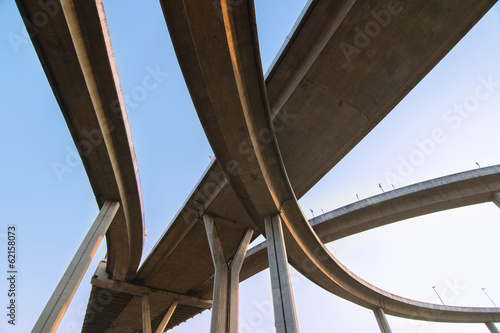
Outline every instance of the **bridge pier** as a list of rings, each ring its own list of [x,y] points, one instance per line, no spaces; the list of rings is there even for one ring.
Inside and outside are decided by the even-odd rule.
[[[113,220],[120,206],[119,202],[106,201],[102,207],[98,215],[69,265],[35,325],[32,331],[36,333],[44,332],[56,332],[57,329],[73,297],[105,234]]]
[[[279,215],[265,217],[265,222],[266,236],[268,247],[267,247],[271,280],[274,312],[276,328],[276,332],[281,333],[294,333],[299,331],[296,315],[293,293],[289,271],[286,249],[284,239],[281,219]]]
[[[253,230],[248,229],[244,235],[240,243],[232,260],[228,263],[222,248],[213,217],[204,214],[203,218],[213,261],[215,269],[212,312],[210,333],[221,333],[226,332],[231,333],[238,332],[239,292],[239,275],[247,249],[253,234]]]
[[[487,322],[485,323],[488,328],[489,329],[491,333],[500,333],[500,332],[497,328],[495,324],[492,322]]]
[[[378,308],[374,310],[373,310],[378,324],[381,331],[381,333],[392,333],[392,331],[390,327],[385,314],[382,308]]]
[[[149,296],[148,294],[144,294],[143,296],[142,294],[142,317],[143,329],[143,333],[152,333],[151,323],[150,306],[149,300]]]

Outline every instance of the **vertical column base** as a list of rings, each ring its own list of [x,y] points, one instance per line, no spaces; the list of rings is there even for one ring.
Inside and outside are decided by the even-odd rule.
[[[279,215],[271,216],[265,218],[265,224],[269,264],[271,279],[274,312],[276,325],[276,332],[281,333],[294,333],[299,332],[290,277],[281,219]]]
[[[203,218],[213,261],[215,270],[211,325],[210,333],[222,333],[226,332],[237,333],[238,329],[239,299],[239,274],[253,233],[250,229],[246,231],[229,265],[224,254],[213,218],[211,216],[204,214]]]
[[[239,244],[235,254],[229,266],[229,272],[228,308],[228,332],[233,333],[238,333],[239,331],[239,277],[245,256],[253,234],[253,230],[248,229],[243,236]]]
[[[143,329],[143,333],[152,333],[151,323],[150,306],[149,300],[149,296],[150,295],[146,294],[142,296],[142,317]]]

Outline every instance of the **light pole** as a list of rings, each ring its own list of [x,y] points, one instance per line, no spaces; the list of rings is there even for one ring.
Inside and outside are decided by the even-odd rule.
[[[431,287],[433,288],[436,294],[440,300],[443,305],[445,305],[445,304],[439,295],[435,288],[437,287],[435,286]]]
[[[493,300],[492,300],[485,290],[485,288],[481,288],[482,290],[488,298],[493,304],[496,308],[497,307]]]

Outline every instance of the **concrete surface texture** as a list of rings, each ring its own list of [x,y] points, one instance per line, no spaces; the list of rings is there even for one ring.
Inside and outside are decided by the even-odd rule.
[[[409,217],[480,202],[493,201],[498,205],[498,167],[471,174],[464,174],[399,190],[356,203],[308,222],[297,201],[364,138],[445,55],[495,2],[487,0],[430,2],[417,0],[408,3],[368,1],[312,1],[266,79],[262,72],[253,2],[230,3],[221,1],[222,17],[209,0],[197,2],[174,0],[160,2],[179,62],[199,118],[216,157],[146,261],[139,267],[143,244],[144,224],[140,183],[124,105],[101,2],[80,4],[63,0],[61,11],[31,39],[82,158],[99,207],[107,200],[119,201],[121,206],[107,233],[108,260],[96,270],[88,309],[97,304],[100,290],[111,290],[115,296],[99,313],[88,313],[82,332],[118,332],[126,329],[150,331],[158,329],[170,317],[165,329],[169,329],[211,306],[215,282],[219,279],[213,265],[214,253],[224,254],[224,265],[238,258],[241,240],[253,229],[252,240],[260,234],[269,236],[264,220],[272,215],[282,221],[284,243],[290,264],[312,281],[332,293],[375,311],[382,325],[385,314],[424,320],[487,323],[500,320],[500,309],[442,306],[409,300],[380,290],[351,273],[324,247],[322,243]],[[244,279],[267,267],[264,244],[248,252],[239,279]],[[29,19],[39,10],[39,2],[17,0],[20,12]],[[369,55],[358,51],[371,43],[384,45],[377,54]],[[217,230],[217,251],[210,250],[207,232]],[[95,140],[92,149],[85,150],[85,142]],[[210,215],[209,227],[200,221]],[[72,97],[83,92],[78,102]]]

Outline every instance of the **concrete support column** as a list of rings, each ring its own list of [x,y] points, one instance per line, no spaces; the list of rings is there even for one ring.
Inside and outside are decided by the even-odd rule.
[[[381,331],[381,333],[392,333],[392,331],[390,327],[384,312],[382,308],[378,308],[374,310],[374,313],[378,324]]]
[[[151,323],[150,306],[149,299],[149,295],[145,293],[142,297],[142,317],[143,329],[143,333],[152,333]]]
[[[205,214],[203,218],[215,269],[211,326],[211,333],[215,333],[228,332],[233,333],[238,332],[239,292],[239,274],[253,233],[250,229],[246,231],[231,262],[228,263],[224,254],[213,218]]]
[[[495,193],[493,196],[493,201],[500,209],[500,193]]]
[[[213,299],[211,322],[211,333],[220,333],[227,332],[227,319],[228,313],[227,309],[228,305],[228,285],[229,283],[228,268],[221,244],[218,235],[213,218],[211,216],[203,215],[203,218],[207,235],[215,270],[214,278]]]
[[[486,322],[488,323],[485,323],[488,328],[489,329],[491,333],[500,333],[500,332],[497,328],[495,324],[491,322]]]
[[[253,230],[248,229],[241,240],[236,252],[234,256],[229,265],[229,293],[228,297],[229,314],[229,328],[228,332],[233,333],[237,333],[239,330],[238,319],[239,321],[239,277],[242,265],[251,240],[253,234]]]
[[[268,255],[272,289],[275,320],[276,328],[276,332],[281,333],[292,333],[299,332],[291,282],[288,266],[287,256],[282,227],[281,220],[279,215],[265,217],[265,224]]]
[[[177,301],[174,301],[170,306],[167,311],[159,325],[156,330],[155,333],[163,333],[174,312],[177,307],[178,303]]]
[[[32,331],[36,333],[43,332],[56,332],[57,329],[68,307],[104,236],[114,217],[120,206],[119,202],[106,201],[102,207],[98,215],[87,234],[72,260],[36,323]]]

